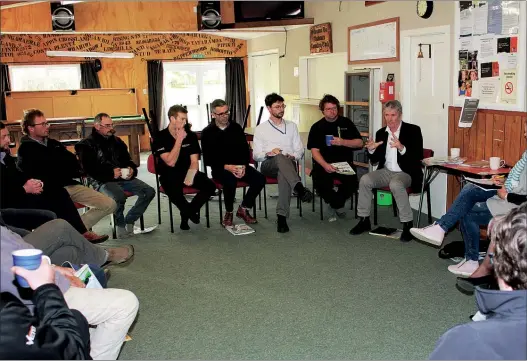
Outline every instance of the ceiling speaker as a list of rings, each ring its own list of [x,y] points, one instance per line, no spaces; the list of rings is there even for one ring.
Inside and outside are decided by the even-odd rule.
[[[221,24],[220,1],[199,1],[198,4],[197,14],[198,16],[198,24],[199,30],[214,29],[220,30]]]
[[[74,9],[73,4],[63,5],[60,3],[51,2],[50,4],[51,8],[52,26],[53,31],[75,31],[74,13]]]

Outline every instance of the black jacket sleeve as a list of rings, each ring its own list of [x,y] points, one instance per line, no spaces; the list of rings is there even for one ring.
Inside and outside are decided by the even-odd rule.
[[[116,137],[117,141],[117,148],[118,146],[117,152],[119,159],[119,164],[120,164],[126,167],[131,167],[133,170],[133,174],[132,178],[136,177],[138,173],[138,169],[137,171],[138,166],[134,163],[128,150],[128,148],[125,142],[120,139],[121,138]]]
[[[0,315],[1,320],[0,359],[91,359],[90,354],[89,333],[87,321],[83,317],[79,317],[80,314],[69,309],[58,287],[52,283],[40,287],[33,293],[33,299],[35,306],[35,313],[33,317],[28,308],[24,305],[14,296],[9,293],[2,293]]]
[[[507,201],[514,204],[519,205],[527,201],[527,195],[524,195],[512,193],[508,193],[507,196]]]
[[[18,208],[19,205],[23,200],[26,194],[25,190],[23,187],[28,179],[17,169],[16,164],[13,158],[7,155],[4,160],[5,165],[1,165],[0,173],[0,208]]]
[[[242,151],[242,156],[245,161],[245,163],[241,165],[246,165],[250,164],[251,157],[250,152],[250,147],[243,130],[242,127],[237,124],[236,123],[237,127],[236,128],[239,135],[236,138],[239,143],[239,147]]]
[[[207,127],[202,131],[201,136],[201,143],[203,158],[205,165],[210,167],[215,170],[219,168],[223,168],[223,165],[221,161],[218,156],[219,154],[213,134],[211,134],[211,130]]]
[[[83,142],[79,142],[75,147],[76,151],[78,155],[84,172],[90,177],[96,180],[104,183],[110,181],[114,180],[114,166],[110,164],[100,164],[98,160],[96,151],[90,144]]]

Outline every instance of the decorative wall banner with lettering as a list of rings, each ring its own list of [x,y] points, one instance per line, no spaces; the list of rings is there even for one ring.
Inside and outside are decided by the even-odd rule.
[[[331,53],[333,52],[332,35],[332,30],[331,23],[326,23],[315,25],[310,27],[310,54],[318,54]]]
[[[134,53],[136,57],[147,59],[176,59],[231,57],[245,56],[247,52],[246,47],[246,41],[201,33],[191,33],[189,34],[5,34],[0,36],[1,45],[0,54],[1,61],[9,63],[47,61],[52,60],[45,53],[49,50],[99,52],[127,52]]]

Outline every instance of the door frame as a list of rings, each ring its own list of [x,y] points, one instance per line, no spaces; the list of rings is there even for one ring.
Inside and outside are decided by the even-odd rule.
[[[443,35],[444,40],[447,45],[447,52],[446,57],[448,60],[448,77],[449,81],[448,86],[448,103],[443,110],[443,115],[446,121],[446,125],[448,128],[448,123],[447,119],[448,115],[448,107],[452,102],[452,65],[451,56],[452,48],[451,29],[450,25],[446,25],[442,26],[432,27],[401,31],[401,53],[400,72],[402,80],[401,86],[402,88],[402,99],[403,113],[405,109],[411,109],[411,77],[403,74],[411,74],[412,70],[411,65],[412,64],[411,60],[412,56],[415,56],[415,52],[411,48],[411,41],[413,37],[439,35]],[[412,123],[411,112],[409,111],[404,114],[407,122]]]
[[[255,95],[254,86],[254,58],[262,56],[273,55],[277,58],[278,62],[278,68],[280,72],[280,64],[279,49],[277,48],[264,50],[252,52],[248,53],[248,69],[249,99],[251,106],[250,123],[251,127],[256,127],[256,117],[258,113],[258,108],[255,103],[254,93]],[[280,74],[278,74],[278,94],[280,94]],[[253,120],[253,114],[255,115]]]

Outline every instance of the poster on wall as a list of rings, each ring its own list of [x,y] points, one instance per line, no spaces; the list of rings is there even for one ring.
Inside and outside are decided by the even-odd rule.
[[[505,105],[504,109],[511,109],[507,105],[519,105],[523,107],[524,102],[525,86],[522,82],[518,83],[517,79],[525,76],[526,59],[525,52],[525,38],[526,34],[525,23],[526,3],[518,1],[487,0],[489,1],[460,1],[456,13],[456,35],[457,39],[456,50],[456,105],[464,104],[464,98],[478,98],[481,106],[485,104]]]
[[[333,52],[332,35],[332,30],[331,23],[326,23],[315,25],[310,27],[310,55],[319,54],[327,54]]]

